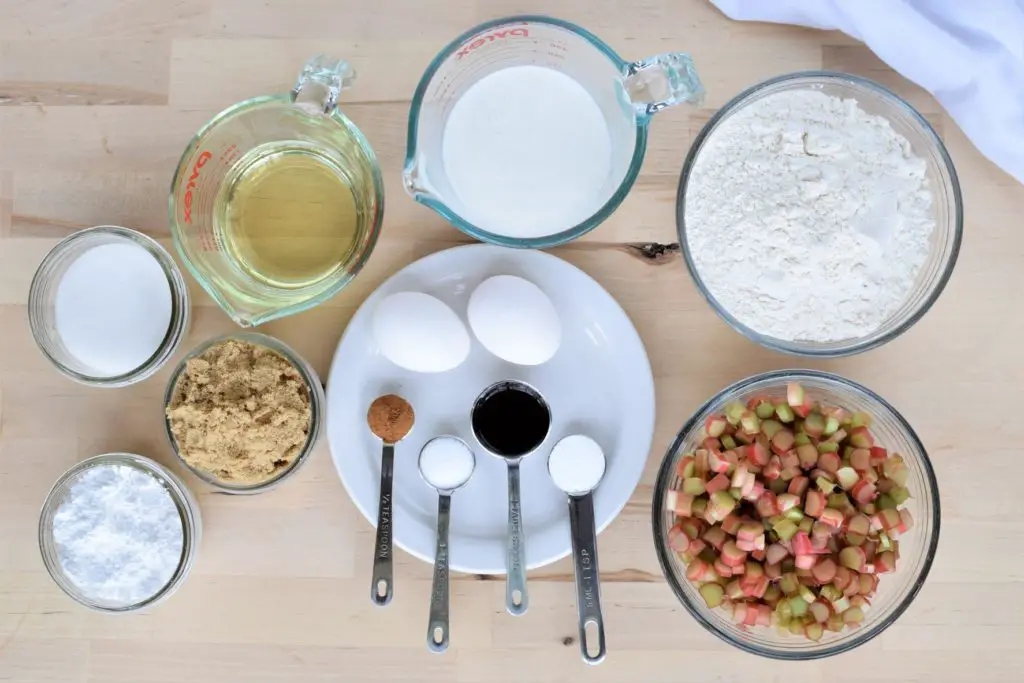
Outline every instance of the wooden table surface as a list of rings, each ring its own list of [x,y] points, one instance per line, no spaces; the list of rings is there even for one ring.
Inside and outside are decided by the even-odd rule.
[[[218,683],[322,680],[357,681],[600,681],[970,682],[1021,680],[1024,658],[1024,525],[1012,516],[1021,494],[1021,332],[1017,296],[1024,287],[1024,189],[982,157],[931,97],[884,66],[867,49],[841,34],[730,22],[703,0],[418,1],[414,0],[5,0],[0,6],[0,627],[0,680]],[[605,225],[556,253],[597,278],[624,306],[646,343],[657,381],[658,418],[654,444],[641,485],[619,519],[599,538],[609,657],[591,671],[578,659],[571,566],[566,560],[531,574],[532,609],[522,620],[503,613],[503,581],[458,575],[453,586],[453,647],[444,657],[430,654],[423,645],[431,568],[398,551],[399,597],[384,611],[366,599],[373,530],[347,499],[323,442],[307,467],[283,488],[254,498],[213,495],[192,477],[206,522],[196,569],[174,598],[148,613],[115,618],[90,613],[62,595],[43,570],[36,541],[37,511],[58,474],[89,455],[121,449],[173,463],[161,426],[161,399],[168,370],[130,389],[102,390],[81,387],[59,376],[37,352],[28,328],[25,303],[30,279],[42,255],[64,235],[96,223],[128,225],[169,243],[166,204],[171,172],[193,131],[223,107],[250,96],[287,91],[305,58],[320,51],[352,60],[360,76],[342,105],[378,151],[389,199],[382,237],[364,273],[344,292],[313,311],[265,325],[326,374],[333,350],[355,307],[388,275],[419,257],[468,239],[403,193],[400,177],[409,97],[429,60],[455,35],[485,19],[530,11],[556,14],[592,30],[630,60],[673,49],[692,53],[709,95],[701,110],[678,107],[656,117],[642,174],[630,197]],[[800,364],[836,371],[875,388],[906,415],[931,451],[943,495],[942,542],[929,580],[910,610],[882,636],[853,653],[818,663],[778,664],[732,650],[701,629],[677,603],[661,575],[651,541],[649,508],[656,469],[669,442],[691,411],[721,387],[751,373]],[[697,131],[713,111],[744,87],[779,73],[824,67],[866,75],[895,89],[923,112],[943,136],[960,173],[966,209],[965,239],[954,277],[933,310],[909,332],[880,350],[840,361],[806,363],[761,349],[726,327],[698,296],[676,252],[650,260],[636,246],[675,243],[674,194],[682,160]],[[195,299],[192,329],[183,349],[234,326],[189,279]]]

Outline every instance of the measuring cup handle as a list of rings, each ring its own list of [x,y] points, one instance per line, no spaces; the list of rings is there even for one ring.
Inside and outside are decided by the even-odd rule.
[[[686,102],[699,106],[705,93],[691,58],[687,54],[675,52],[660,54],[628,65],[625,73],[624,86],[626,95],[642,117],[648,117],[667,107]]]
[[[348,62],[331,58],[324,55],[316,55],[306,62],[291,92],[291,99],[298,104],[311,103],[317,105],[326,114],[330,114],[336,108],[339,95],[342,90],[351,86],[356,76],[355,70]]]
[[[390,603],[393,596],[393,493],[394,444],[384,443],[382,450],[380,493],[371,588],[371,599],[377,606],[384,606]]]
[[[589,664],[599,664],[606,656],[605,637],[601,604],[599,571],[596,536],[596,528],[592,495],[589,493],[582,496],[569,496],[570,531],[573,549],[575,579],[577,594],[579,640],[582,658]],[[596,648],[591,649],[586,628],[591,622],[596,627]]]
[[[512,616],[524,615],[528,608],[525,549],[525,537],[523,532],[520,493],[520,467],[518,463],[508,462],[508,516],[506,569],[507,567],[506,594],[506,609]]]
[[[448,648],[450,625],[450,579],[448,542],[450,521],[451,497],[445,492],[439,496],[436,546],[427,635],[428,647],[432,652],[443,652]]]

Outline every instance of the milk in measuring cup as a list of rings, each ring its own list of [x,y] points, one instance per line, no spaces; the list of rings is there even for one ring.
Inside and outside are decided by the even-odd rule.
[[[442,154],[448,180],[459,201],[459,213],[470,222],[490,232],[514,238],[536,238],[560,232],[591,218],[614,190],[610,178],[612,150],[611,135],[599,105],[583,86],[572,78],[554,69],[530,65],[503,68],[474,83],[455,103],[443,129]]]

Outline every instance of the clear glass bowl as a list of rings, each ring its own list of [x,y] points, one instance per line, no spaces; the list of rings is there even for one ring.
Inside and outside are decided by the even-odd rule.
[[[82,384],[98,387],[121,387],[139,382],[151,376],[172,356],[187,333],[190,320],[190,301],[187,286],[179,269],[167,251],[151,238],[131,229],[114,226],[98,226],[76,232],[61,241],[44,258],[37,269],[30,286],[28,307],[30,328],[39,350],[62,374]],[[163,342],[145,363],[125,374],[113,376],[97,376],[66,349],[56,328],[54,303],[58,284],[66,271],[77,258],[94,246],[128,241],[144,248],[157,260],[167,277],[172,303],[171,321]]]
[[[742,334],[765,347],[795,355],[819,357],[835,357],[856,354],[882,345],[902,334],[918,321],[936,301],[951,276],[959,251],[962,237],[963,217],[961,190],[953,164],[941,140],[926,120],[909,104],[887,89],[869,80],[848,74],[828,72],[799,72],[774,78],[747,89],[722,107],[707,123],[696,138],[685,160],[677,193],[677,227],[681,248],[687,268],[698,290],[720,317]],[[766,336],[742,323],[720,304],[705,284],[689,250],[686,229],[686,196],[690,175],[705,144],[724,121],[743,108],[769,95],[792,90],[814,90],[845,99],[854,99],[865,112],[886,118],[894,130],[909,141],[915,154],[926,161],[928,177],[933,194],[933,208],[936,225],[932,235],[930,251],[905,302],[876,330],[864,336],[826,343],[789,340]]]
[[[821,658],[848,651],[874,638],[899,618],[918,594],[930,570],[938,544],[940,521],[940,500],[935,474],[923,445],[911,427],[895,409],[871,390],[837,375],[809,370],[783,370],[749,377],[726,388],[709,400],[686,422],[665,456],[657,476],[652,507],[654,542],[663,572],[677,598],[704,628],[732,645],[751,653],[775,659],[802,660]],[[912,496],[905,505],[915,519],[915,526],[900,538],[900,559],[895,572],[881,575],[878,590],[869,608],[865,609],[865,621],[857,628],[846,628],[841,633],[827,632],[817,643],[798,636],[782,636],[772,627],[746,628],[733,622],[730,614],[722,608],[709,609],[692,582],[685,577],[686,565],[669,546],[667,535],[675,520],[674,514],[664,510],[666,490],[680,484],[675,473],[681,454],[696,449],[706,418],[712,414],[720,414],[731,400],[745,402],[753,396],[785,397],[787,382],[801,382],[812,401],[869,413],[875,418],[871,430],[879,445],[902,455],[910,472],[907,486]]]
[[[250,494],[261,493],[274,487],[293,474],[307,459],[322,434],[324,424],[325,396],[324,387],[313,367],[286,344],[270,336],[257,333],[233,333],[208,340],[191,351],[181,360],[169,379],[164,397],[165,416],[164,423],[166,436],[179,461],[198,478],[224,492],[235,494]],[[189,464],[180,454],[176,440],[171,430],[170,420],[166,416],[166,408],[170,405],[176,385],[189,360],[203,353],[215,345],[227,340],[238,340],[268,348],[280,354],[296,368],[302,377],[310,398],[311,418],[306,442],[299,454],[289,466],[270,479],[254,484],[244,485],[227,482]]]
[[[202,535],[202,522],[200,508],[194,496],[177,475],[149,458],[129,453],[109,453],[88,458],[66,471],[56,482],[45,499],[39,520],[38,539],[43,562],[52,579],[66,594],[84,606],[100,612],[115,613],[131,612],[150,607],[170,597],[181,585],[191,570]],[[53,535],[53,519],[71,487],[86,470],[96,466],[121,465],[135,468],[155,478],[164,486],[180,513],[183,535],[183,549],[180,563],[168,582],[153,595],[142,601],[128,605],[93,597],[83,592],[63,571]]]

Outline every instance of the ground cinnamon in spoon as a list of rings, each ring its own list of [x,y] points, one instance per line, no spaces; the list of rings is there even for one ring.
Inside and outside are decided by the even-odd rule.
[[[306,443],[312,415],[311,401],[305,381],[297,368],[287,359],[272,349],[241,340],[231,339],[217,344],[189,361],[177,381],[166,412],[179,454],[189,465],[218,479],[234,484],[255,484],[270,480],[293,463]]]
[[[414,421],[414,413],[411,405],[404,399],[397,395],[389,394],[380,397],[374,400],[369,409],[367,416],[368,425],[373,433],[387,443],[396,443],[406,436],[411,429]]]

